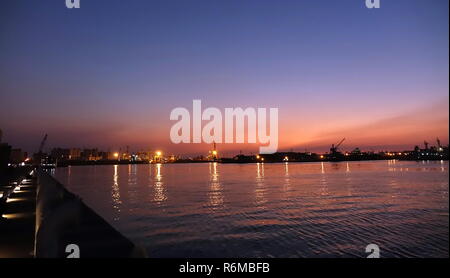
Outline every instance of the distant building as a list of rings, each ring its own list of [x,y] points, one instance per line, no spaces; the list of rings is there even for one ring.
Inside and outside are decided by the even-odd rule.
[[[70,158],[70,149],[57,148],[53,148],[50,154],[50,155],[52,159],[55,159],[59,161],[69,160]]]
[[[102,160],[102,156],[99,156],[98,154],[96,155],[92,155],[88,157],[88,160],[91,161],[95,161]]]
[[[137,159],[140,161],[149,161],[151,158],[151,156],[149,152],[137,152],[136,155],[137,155]]]
[[[11,151],[11,146],[5,143],[0,143],[0,173],[2,173],[7,166],[9,162]]]
[[[90,161],[94,161],[102,159],[100,157],[99,159],[98,149],[83,149],[83,151],[81,153],[81,159],[83,160]]]
[[[99,160],[108,160],[109,154],[109,152],[101,151],[100,152],[99,150],[98,155]]]
[[[110,160],[118,160],[119,158],[119,153],[117,152],[107,152],[107,158],[105,159]]]
[[[12,149],[10,155],[10,163],[15,164],[19,164],[25,161],[26,157],[26,153],[24,152],[20,149]]]
[[[168,162],[175,162],[179,160],[181,158],[178,156],[174,155],[170,155],[168,160],[170,161]]]
[[[70,150],[69,159],[72,160],[79,160],[81,157],[81,150],[78,148],[71,148]]]
[[[129,160],[131,159],[131,155],[127,152],[123,152],[125,153],[121,153],[121,160]]]

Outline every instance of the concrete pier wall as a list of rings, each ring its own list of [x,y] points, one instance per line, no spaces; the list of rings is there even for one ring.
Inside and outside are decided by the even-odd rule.
[[[37,185],[36,214],[35,243],[35,248],[34,253],[36,258],[61,258],[74,256],[83,258],[90,257],[146,257],[145,250],[137,246],[112,227],[112,226],[90,208],[76,195],[70,192],[61,184],[45,171],[39,168],[36,172],[38,180]]]

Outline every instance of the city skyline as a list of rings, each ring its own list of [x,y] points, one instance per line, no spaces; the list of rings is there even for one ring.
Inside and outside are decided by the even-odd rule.
[[[432,142],[438,137],[448,145],[448,1],[386,1],[381,9],[369,10],[360,0],[336,1],[287,1],[282,4],[266,1],[231,1],[212,3],[208,1],[133,1],[125,5],[122,1],[86,1],[80,9],[67,10],[62,0],[40,2],[8,1],[0,12],[0,32],[9,39],[0,45],[2,64],[0,68],[0,127],[4,132],[4,141],[30,152],[36,151],[44,134],[49,134],[49,147],[119,148],[127,145],[142,149],[161,149],[174,153],[202,153],[211,148],[205,144],[173,145],[168,135],[172,123],[169,119],[170,111],[177,106],[189,106],[193,99],[202,99],[207,107],[279,107],[279,150],[305,150],[323,152],[343,137],[348,138],[346,148],[358,147],[369,150],[409,149],[425,140]],[[227,152],[257,152],[257,145],[220,145]]]
[[[69,146],[64,147],[58,146],[47,146],[47,133],[41,143],[42,149],[39,150],[53,158],[60,156],[67,160],[92,160],[87,158],[92,157],[96,160],[130,160],[133,155],[150,157],[154,156],[165,157],[175,157],[185,159],[205,157],[212,156],[224,158],[231,158],[240,155],[248,155],[252,156],[262,154],[256,150],[242,150],[236,151],[220,147],[227,144],[203,144],[207,148],[199,152],[192,152],[176,153],[169,150],[154,147],[144,148],[138,148],[129,145],[117,147],[108,147],[108,148]],[[377,149],[371,148],[362,148],[358,146],[354,146],[342,144],[347,138],[343,138],[339,143],[331,144],[327,149],[324,145],[324,150],[318,151],[313,149],[303,148],[279,149],[274,155],[282,153],[311,154],[323,155],[332,153],[332,149],[335,145],[339,145],[339,152],[346,154],[357,152],[368,154],[389,154],[401,156],[413,152],[417,149],[425,153],[428,149],[432,152],[441,152],[447,150],[450,144],[444,143],[439,138],[429,141],[425,140],[420,143],[404,148],[381,148]],[[22,157],[20,162],[27,158],[31,160],[34,155],[38,155],[40,151],[28,151],[16,146],[11,146],[15,157]]]

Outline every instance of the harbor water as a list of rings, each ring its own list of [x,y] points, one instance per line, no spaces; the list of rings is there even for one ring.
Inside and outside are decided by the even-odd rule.
[[[215,163],[73,166],[55,169],[54,175],[67,189],[80,196],[85,202],[119,231],[139,245],[145,247],[149,257],[321,257],[366,257],[365,249],[368,244],[378,244],[381,257],[449,257],[449,182],[448,161],[383,161],[252,164],[225,164]]]

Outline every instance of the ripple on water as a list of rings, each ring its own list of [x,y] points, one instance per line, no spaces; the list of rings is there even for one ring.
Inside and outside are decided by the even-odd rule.
[[[249,165],[217,164],[183,164],[143,165],[95,166],[95,172],[90,166],[63,168],[58,168],[55,173],[56,177],[63,182],[118,229],[138,243],[147,247],[150,257],[365,257],[365,247],[371,243],[379,244],[382,257],[448,257],[449,232],[448,185],[448,162],[422,163],[398,161],[394,164],[383,161],[365,162],[333,163],[302,163]]]

